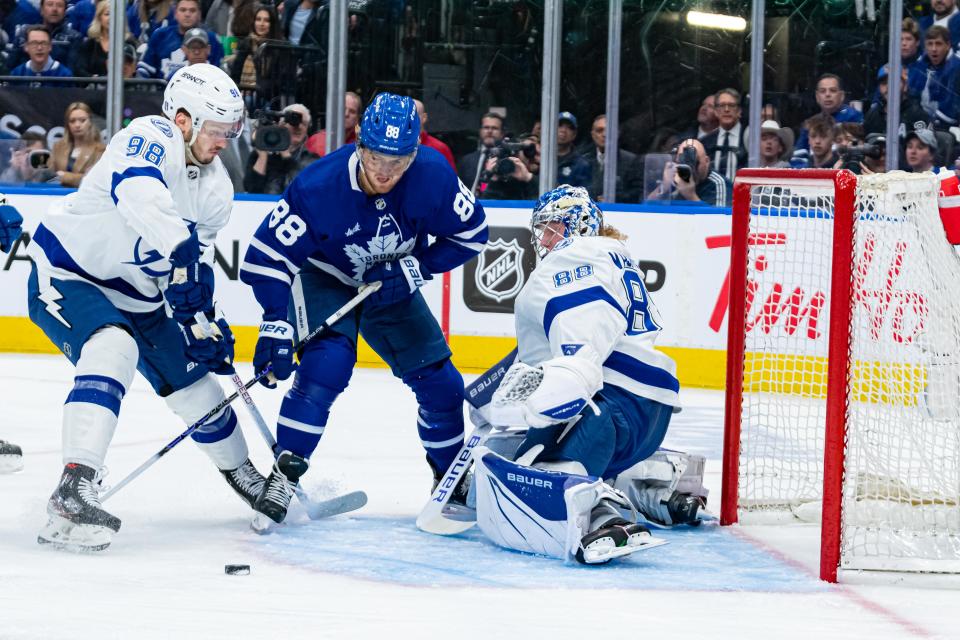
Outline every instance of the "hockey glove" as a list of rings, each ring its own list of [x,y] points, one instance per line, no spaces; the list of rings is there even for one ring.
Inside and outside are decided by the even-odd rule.
[[[276,321],[264,321],[260,326],[258,340],[256,344],[253,361],[255,372],[257,376],[269,366],[271,372],[259,380],[261,384],[269,388],[276,388],[276,380],[287,380],[295,368],[293,361],[294,350],[293,337],[293,328],[286,321]]]
[[[172,267],[167,288],[164,295],[173,312],[174,318],[181,324],[187,324],[198,311],[210,311],[213,307],[214,275],[212,267],[199,262],[200,250],[198,237],[194,231],[188,239],[176,247],[170,257]]]
[[[6,252],[10,250],[15,242],[22,235],[22,225],[23,219],[17,210],[12,206],[5,204],[5,198],[0,195],[0,250]]]
[[[210,371],[218,375],[232,375],[235,371],[233,366],[235,337],[225,319],[221,318],[209,325],[210,334],[193,319],[181,327],[186,344],[185,352],[189,359],[203,365]]]
[[[502,382],[494,394],[490,411],[490,421],[498,426],[526,426],[530,428],[542,428],[572,419],[589,405],[599,415],[599,410],[591,398],[603,387],[602,369],[590,359],[571,356],[561,356],[544,362],[538,367],[533,367],[521,362],[514,363],[505,375]]]
[[[417,258],[413,256],[406,256],[397,260],[375,264],[364,273],[363,278],[364,282],[369,283],[379,281],[383,284],[380,289],[369,296],[365,302],[372,307],[394,304],[408,298],[424,285],[425,281],[433,277],[426,270],[422,268]]]

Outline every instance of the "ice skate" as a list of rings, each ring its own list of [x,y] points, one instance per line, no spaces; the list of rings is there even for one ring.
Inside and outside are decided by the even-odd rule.
[[[22,470],[23,466],[22,457],[22,451],[20,447],[0,439],[0,474],[9,473],[13,473]]]
[[[667,510],[672,524],[688,524],[692,526],[698,526],[701,522],[698,512],[701,508],[705,506],[705,499],[699,496],[691,494],[681,493],[674,491],[666,503]]]
[[[249,506],[253,507],[261,493],[266,482],[266,478],[259,472],[248,458],[238,468],[231,470],[220,470],[229,485]]]
[[[307,470],[309,466],[309,461],[289,451],[283,451],[279,455],[272,471],[254,505],[254,509],[270,518],[274,522],[279,523],[283,521],[287,513],[290,501],[300,478]]]
[[[600,564],[608,562],[612,559],[665,544],[666,540],[653,537],[647,528],[637,523],[633,523],[621,518],[615,518],[594,531],[590,532],[581,539],[580,547],[577,551],[575,556],[577,561],[584,564]]]
[[[468,504],[468,497],[473,475],[472,471],[468,469],[457,483],[449,500],[442,510],[443,515],[450,519],[468,522],[476,522],[476,512],[475,505]],[[431,491],[431,495],[436,489],[438,484],[446,472],[446,469],[437,469],[428,455],[426,459],[434,475]]]
[[[102,509],[98,493],[102,476],[98,471],[84,465],[72,463],[65,466],[59,485],[48,502],[47,509],[49,520],[38,536],[38,544],[50,544],[59,549],[78,552],[89,552],[102,551],[110,545],[112,535],[118,531],[121,523],[120,519]]]

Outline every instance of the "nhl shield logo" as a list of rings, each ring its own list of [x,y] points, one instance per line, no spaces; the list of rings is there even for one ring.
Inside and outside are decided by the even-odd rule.
[[[375,202],[376,209],[381,211],[386,208],[386,203],[384,199],[382,198],[378,198]]]
[[[476,287],[482,294],[499,302],[505,299],[512,298],[520,291],[524,284],[525,278],[522,262],[524,251],[519,245],[517,239],[512,239],[508,242],[501,238],[487,244],[484,251],[478,256],[478,260],[474,274]]]

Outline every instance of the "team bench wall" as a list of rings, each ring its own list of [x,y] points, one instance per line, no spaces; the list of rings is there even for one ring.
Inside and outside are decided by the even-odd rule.
[[[646,274],[646,280],[665,325],[658,344],[677,361],[682,385],[723,388],[726,334],[726,279],[729,261],[730,209],[672,205],[612,205],[605,207],[607,221],[628,235],[628,246]],[[464,371],[483,370],[494,363],[514,345],[512,302],[518,282],[518,265],[534,265],[527,227],[531,202],[486,202],[494,246],[485,253],[483,262],[455,270],[451,277],[449,320],[454,363]],[[249,289],[236,278],[249,237],[277,200],[273,196],[237,195],[232,219],[218,237],[217,299],[236,334],[238,359],[251,359],[260,310]],[[55,353],[55,348],[27,317],[25,298],[29,266],[23,238],[10,256],[4,256],[0,282],[0,351]],[[25,217],[24,231],[30,235],[52,200],[70,192],[64,189],[23,189],[6,190],[7,196]],[[783,304],[783,313],[766,313],[755,330],[765,330],[771,324],[794,324],[798,331],[807,331],[810,312],[803,306],[814,294],[799,283],[783,283],[783,301],[800,288],[800,306]],[[439,276],[423,289],[433,312],[440,318],[443,285]],[[358,357],[363,365],[382,366],[376,355],[364,344]]]

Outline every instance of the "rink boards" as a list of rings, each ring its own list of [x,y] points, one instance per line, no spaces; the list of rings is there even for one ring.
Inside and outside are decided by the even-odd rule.
[[[723,388],[726,332],[726,276],[729,264],[730,220],[729,209],[659,205],[612,205],[606,208],[606,220],[629,236],[627,243],[642,272],[662,318],[663,331],[658,344],[677,361],[681,384]],[[491,242],[482,256],[450,274],[449,325],[454,361],[462,370],[482,370],[494,363],[515,344],[512,302],[535,262],[527,227],[531,204],[518,202],[487,202],[486,210],[491,229]],[[248,287],[237,279],[248,239],[276,201],[274,197],[242,195],[237,198],[231,220],[218,236],[217,301],[236,332],[238,358],[251,358],[260,311]],[[0,351],[55,353],[53,346],[26,317],[26,282],[30,267],[24,237],[10,256],[4,256],[0,280]],[[53,200],[70,191],[61,189],[7,190],[8,199],[24,214],[26,234],[32,233],[40,217]],[[422,290],[437,318],[442,316],[443,282],[438,276]],[[377,366],[380,362],[367,346],[362,344],[359,358],[362,364]]]

